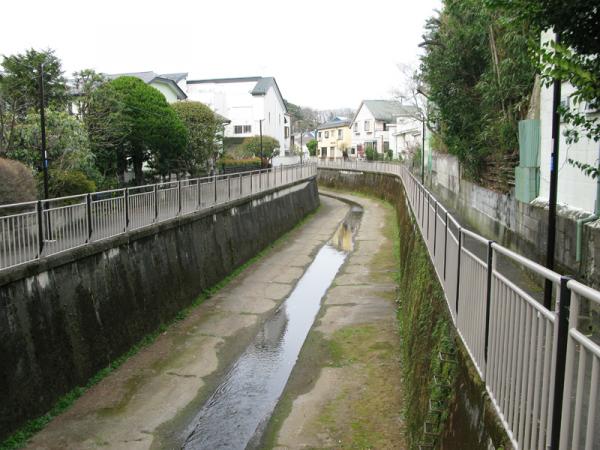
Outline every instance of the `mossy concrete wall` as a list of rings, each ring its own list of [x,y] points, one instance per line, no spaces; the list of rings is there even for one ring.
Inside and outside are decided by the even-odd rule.
[[[398,318],[402,349],[404,408],[404,423],[408,448],[417,448],[423,444],[432,443],[434,448],[455,449],[487,449],[490,442],[497,448],[506,447],[507,438],[487,397],[484,386],[473,367],[453,327],[441,287],[436,276],[425,246],[411,214],[400,179],[392,175],[361,172],[319,169],[318,180],[324,186],[367,193],[387,200],[395,207],[399,226],[400,256],[400,282],[398,298]]]
[[[206,289],[214,285],[294,226],[303,217],[317,208],[319,203],[316,181],[312,179],[281,190],[274,190],[228,205],[174,219],[21,266],[0,273],[0,439],[30,419],[46,412],[60,396],[77,386],[84,385],[88,379],[161,325],[170,321]]]

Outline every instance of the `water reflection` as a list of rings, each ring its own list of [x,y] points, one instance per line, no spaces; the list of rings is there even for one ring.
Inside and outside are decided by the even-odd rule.
[[[353,236],[358,228],[363,210],[356,207],[351,210],[330,241],[322,247],[290,295],[271,318],[267,321],[253,342],[231,368],[219,386],[199,411],[188,430],[183,449],[244,449],[251,440],[258,440],[285,386],[306,337],[320,308],[320,302],[353,245]]]

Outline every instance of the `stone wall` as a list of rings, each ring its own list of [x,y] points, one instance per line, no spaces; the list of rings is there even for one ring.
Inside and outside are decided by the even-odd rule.
[[[433,193],[459,220],[462,224],[478,233],[538,262],[544,264],[546,259],[548,211],[546,202],[537,200],[530,203],[524,203],[517,201],[513,194],[503,194],[485,188],[460,178],[459,164],[454,156],[440,154],[433,154],[432,171],[428,174],[426,183]],[[556,269],[562,273],[572,275],[595,288],[600,288],[600,223],[592,222],[583,226],[581,257],[581,261],[576,261],[576,250],[577,244],[576,221],[591,214],[559,205],[556,229]]]
[[[274,190],[206,211],[184,216],[11,269],[0,273],[0,440],[28,420],[48,411],[58,398],[75,387],[83,385],[96,373],[161,325],[170,321],[206,289],[214,285],[287,231],[319,204],[315,179],[278,191]]]

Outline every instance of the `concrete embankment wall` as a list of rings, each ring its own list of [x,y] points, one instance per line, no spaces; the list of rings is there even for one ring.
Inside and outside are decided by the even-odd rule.
[[[434,153],[432,161],[432,170],[426,172],[426,185],[438,199],[458,217],[464,225],[469,226],[480,234],[520,253],[525,254],[543,264],[546,258],[548,213],[547,204],[543,202],[524,203],[517,200],[513,194],[503,194],[490,190],[461,178],[459,164],[454,156]],[[577,219],[588,217],[590,213],[559,206],[557,220],[556,251],[555,256],[561,272],[572,274],[582,281],[596,288],[600,288],[600,227],[596,221],[583,225],[581,261],[576,260],[577,240]]]
[[[444,297],[424,243],[411,215],[400,179],[392,175],[373,173],[319,169],[318,176],[319,184],[333,188],[339,188],[371,194],[389,201],[396,209],[399,228],[400,278],[398,293],[398,316],[403,376],[404,409],[403,414],[408,448],[416,448],[428,442],[435,435],[437,448],[451,449],[487,449],[491,442],[495,448],[510,448],[507,437],[488,399],[484,386],[454,330]],[[430,434],[425,434],[426,425]]]
[[[77,386],[83,385],[95,374],[161,325],[170,321],[206,289],[214,285],[290,229],[303,217],[317,208],[319,203],[316,181],[312,179],[278,191],[271,191],[228,205],[174,219],[1,272],[0,281],[0,440],[28,420],[48,411],[59,397]]]

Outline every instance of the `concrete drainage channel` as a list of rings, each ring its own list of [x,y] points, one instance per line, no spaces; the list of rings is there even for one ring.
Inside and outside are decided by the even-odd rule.
[[[329,242],[322,247],[289,296],[262,328],[254,340],[232,366],[221,383],[201,408],[185,431],[183,449],[242,449],[253,446],[255,442],[259,442],[265,427],[284,389],[308,333],[312,326],[321,306],[321,301],[353,247],[354,237],[359,227],[363,211],[359,206],[353,206]]]

